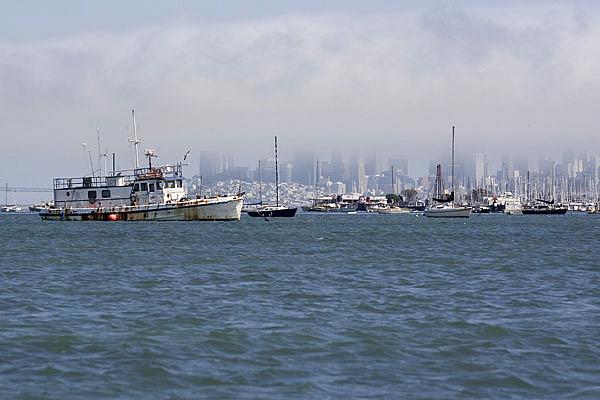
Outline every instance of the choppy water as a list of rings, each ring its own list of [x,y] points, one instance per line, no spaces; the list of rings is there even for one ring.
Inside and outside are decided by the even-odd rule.
[[[600,217],[585,215],[549,216],[474,216],[468,220],[433,220],[403,215],[299,215],[294,219],[267,221],[247,218],[237,223],[86,223],[42,222],[35,216],[1,215],[0,224],[0,398],[342,398],[600,398]]]

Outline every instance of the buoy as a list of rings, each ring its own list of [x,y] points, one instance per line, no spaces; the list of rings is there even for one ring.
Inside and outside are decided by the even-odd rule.
[[[108,219],[110,221],[117,221],[118,219],[118,215],[116,214],[109,214]]]

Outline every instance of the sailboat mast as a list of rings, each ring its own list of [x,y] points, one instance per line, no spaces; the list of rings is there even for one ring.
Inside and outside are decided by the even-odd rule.
[[[279,183],[278,164],[278,157],[277,140],[277,136],[275,136],[275,158],[276,178],[276,205],[278,208],[279,204]]]
[[[391,168],[391,178],[392,190],[392,194],[395,195],[394,175],[394,167],[392,163]]]
[[[262,172],[261,165],[261,161],[259,158],[258,162],[259,184],[259,194],[260,204],[262,205],[263,198],[262,195]]]
[[[317,158],[316,162],[315,171],[315,205],[317,205],[318,201],[318,186],[320,173],[319,172],[319,161]]]
[[[455,165],[455,128],[453,125],[452,130],[452,156],[451,177],[451,184],[452,190],[451,194],[453,195],[455,190],[454,181],[455,169],[454,171]]]

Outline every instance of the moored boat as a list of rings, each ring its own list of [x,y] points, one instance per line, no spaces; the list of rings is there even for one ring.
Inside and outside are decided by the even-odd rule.
[[[279,183],[278,162],[278,158],[277,135],[274,139],[275,149],[275,159],[276,191],[276,205],[258,205],[253,209],[248,209],[247,215],[251,217],[261,217],[265,218],[276,217],[294,217],[298,207],[288,207],[279,204]],[[261,204],[262,202],[262,194],[261,196]]]
[[[137,137],[135,115],[132,110],[134,128],[135,166],[133,170],[115,170],[114,163],[112,172],[103,176],[87,176],[79,178],[57,178],[53,180],[54,204],[38,213],[43,220],[141,221],[174,220],[218,221],[239,220],[243,203],[243,193],[231,195],[189,198],[184,184],[183,163],[179,162],[174,165],[152,166],[152,158],[156,156],[152,150],[146,150],[145,154],[148,159],[148,168],[139,167],[138,145],[140,141]]]
[[[436,196],[432,199],[437,204],[425,210],[424,215],[433,218],[466,218],[470,217],[471,207],[458,206],[454,204],[454,196],[455,192],[454,187],[454,132],[455,128],[453,125],[452,130],[452,177],[451,181],[452,189],[449,195],[445,196],[443,194],[443,182],[441,172],[441,167],[438,163],[436,177]]]
[[[549,204],[534,204],[532,205],[528,205],[523,207],[521,212],[525,215],[563,215],[567,213],[568,209],[566,206],[557,205]]]

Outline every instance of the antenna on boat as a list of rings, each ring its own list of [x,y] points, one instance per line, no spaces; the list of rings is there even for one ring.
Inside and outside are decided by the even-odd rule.
[[[83,142],[85,143],[82,143],[83,151],[88,153],[90,164],[91,170],[91,174],[93,178],[95,176],[94,172],[94,168],[92,159],[91,155],[91,151],[87,149],[87,143]]]
[[[137,126],[134,109],[132,109],[132,116],[133,124],[134,138],[129,140],[130,143],[133,143],[135,150],[135,168],[138,169],[139,167],[139,145],[141,142],[137,135]]]
[[[97,140],[98,160],[98,168],[100,171],[100,176],[102,176],[101,158],[102,158],[100,142],[100,134],[99,125],[97,121],[96,126],[97,136]]]
[[[145,151],[145,155],[148,159],[149,165],[149,169],[152,169],[152,164],[151,160],[153,157],[155,158],[159,157],[155,154],[155,150],[151,149],[146,149]]]
[[[278,208],[279,204],[279,183],[278,164],[278,154],[277,141],[277,137],[276,135],[274,139],[275,145],[275,159],[276,179],[276,205]]]
[[[98,123],[96,125],[97,134],[98,156],[98,165],[99,175],[102,176],[108,175],[107,163],[108,155],[108,149],[103,153],[101,153],[101,148],[100,131]],[[102,158],[104,158],[104,171],[102,168]]]

